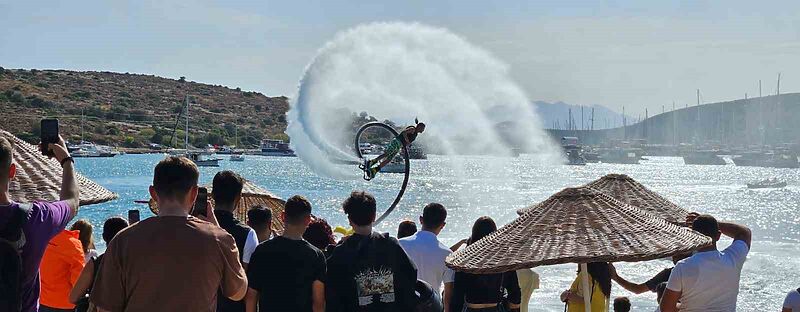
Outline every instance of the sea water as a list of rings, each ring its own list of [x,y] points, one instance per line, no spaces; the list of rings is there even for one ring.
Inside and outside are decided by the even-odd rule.
[[[523,156],[515,158],[466,156],[432,156],[429,160],[412,160],[410,181],[400,206],[376,230],[396,234],[397,224],[404,219],[418,220],[422,207],[428,202],[440,202],[448,208],[447,224],[439,237],[448,246],[469,235],[473,220],[484,215],[492,216],[500,227],[516,218],[515,210],[540,202],[564,187],[581,185],[609,173],[627,174],[686,209],[714,215],[719,219],[744,224],[751,228],[754,236],[752,250],[743,269],[738,303],[740,311],[778,311],[786,292],[800,286],[800,170],[726,166],[685,166],[681,158],[652,157],[638,165],[592,164],[585,166],[562,166],[542,165],[534,158]],[[373,181],[341,181],[318,176],[297,158],[248,156],[244,162],[221,161],[219,168],[201,167],[201,183],[209,183],[217,171],[227,169],[233,170],[284,199],[297,194],[306,196],[313,204],[315,214],[324,218],[333,226],[348,224],[339,206],[352,190],[365,190],[375,195],[379,204],[379,213],[388,206],[397,194],[403,176],[398,174],[381,174]],[[101,239],[102,222],[110,216],[125,216],[129,209],[141,209],[143,219],[152,216],[147,207],[133,201],[149,199],[148,191],[154,166],[165,155],[124,155],[112,158],[77,159],[77,167],[80,172],[119,195],[119,199],[108,203],[83,207],[77,217],[89,219],[95,226],[95,239],[100,250],[106,249]],[[575,276],[576,264],[566,264],[533,268],[541,277],[541,289],[535,291],[530,304],[532,311],[563,311],[558,295],[570,285]],[[671,264],[667,259],[639,263],[621,263],[617,265],[619,274],[634,282],[643,282]],[[653,311],[656,306],[654,293],[633,295],[614,284],[611,297],[630,296],[635,311]],[[789,183],[784,189],[747,190],[746,182],[768,178],[776,177]],[[454,172],[451,162],[459,162],[465,172]],[[720,241],[720,248],[728,247],[730,240]]]

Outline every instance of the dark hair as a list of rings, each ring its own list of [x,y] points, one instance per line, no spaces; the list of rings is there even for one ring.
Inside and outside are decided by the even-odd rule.
[[[5,137],[0,137],[0,171],[0,177],[4,177],[8,174],[8,170],[13,162],[13,152],[14,148],[11,142],[9,142]]]
[[[261,227],[265,227],[269,225],[272,221],[272,211],[260,205],[256,205],[249,209],[247,213],[248,223],[252,226]]]
[[[492,218],[488,216],[482,216],[475,221],[472,228],[471,235],[467,243],[467,244],[471,244],[475,242],[497,230],[497,226]]]
[[[20,311],[21,303],[22,265],[21,257],[16,247],[7,240],[0,238],[0,311]]]
[[[419,131],[421,133],[425,131],[424,130],[426,127],[425,123],[420,123],[422,122],[415,124],[415,131]],[[421,131],[418,130],[420,130],[421,127]]]
[[[197,186],[199,175],[198,167],[188,158],[182,157],[170,156],[159,162],[156,166],[154,171],[153,184],[156,192],[160,197],[176,199],[182,199],[193,187]]]
[[[84,253],[88,253],[89,250],[95,248],[94,244],[93,235],[93,226],[88,220],[84,219],[80,219],[71,225],[70,230],[75,230],[79,231],[79,240],[81,241],[82,247]]]
[[[629,312],[631,308],[631,304],[628,297],[618,297],[616,299],[615,297],[613,304],[614,312]]]
[[[610,297],[611,287],[611,275],[608,263],[604,262],[592,262],[587,264],[588,272],[591,276],[598,284],[602,292],[606,298]]]
[[[417,227],[416,225],[413,221],[409,220],[404,220],[399,224],[398,228],[397,237],[398,239],[414,235],[417,231]]]
[[[365,226],[370,225],[374,222],[376,215],[376,202],[373,196],[363,191],[353,191],[350,195],[344,202],[342,206],[345,214],[347,214],[350,221],[359,226]]]
[[[422,227],[431,229],[436,228],[444,224],[447,216],[447,212],[444,206],[438,203],[430,203],[424,207],[423,211],[422,220]]]
[[[240,196],[243,188],[244,182],[241,176],[234,172],[229,170],[219,172],[214,176],[212,184],[212,196],[217,207],[221,205],[224,206],[231,206],[239,195]]]
[[[295,195],[287,200],[284,206],[284,211],[287,223],[293,224],[297,224],[303,221],[304,218],[310,215],[312,207],[309,201],[304,197],[299,195]]]
[[[129,226],[129,224],[127,220],[121,217],[113,217],[108,219],[104,222],[103,229],[102,237],[106,244],[110,243],[113,238],[121,231]]]
[[[315,218],[309,225],[302,237],[312,245],[321,250],[325,250],[328,246],[336,243],[334,237],[332,230],[330,226],[325,219],[319,218]]]
[[[692,225],[692,229],[713,239],[717,238],[719,234],[719,225],[717,220],[711,215],[704,214],[699,216],[694,220]]]

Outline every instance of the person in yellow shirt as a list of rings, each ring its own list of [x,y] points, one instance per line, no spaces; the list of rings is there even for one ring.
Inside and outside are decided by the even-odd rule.
[[[590,289],[587,291],[583,289],[579,266],[578,275],[569,290],[564,291],[561,295],[561,301],[566,303],[568,312],[585,312],[584,299],[584,294],[590,294],[590,311],[595,312],[608,312],[608,301],[610,297],[611,285],[611,276],[608,263],[602,262],[594,262],[587,265],[589,276],[589,285]]]

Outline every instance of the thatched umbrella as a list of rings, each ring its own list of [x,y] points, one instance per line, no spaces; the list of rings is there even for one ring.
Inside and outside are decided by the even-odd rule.
[[[284,226],[281,220],[280,215],[284,208],[285,201],[277,196],[246,179],[244,185],[242,192],[242,197],[238,205],[234,211],[234,217],[242,222],[247,222],[247,211],[254,206],[260,205],[272,211],[273,216],[272,220],[273,230],[277,233],[282,233]],[[149,207],[154,214],[158,214],[158,205],[152,198],[149,202]],[[210,184],[206,186],[210,194],[213,193],[213,186]],[[214,202],[212,196],[209,196],[213,208]]]
[[[19,202],[46,201],[55,201],[59,199],[63,170],[60,164],[55,160],[42,155],[38,147],[24,141],[4,130],[0,130],[0,135],[13,144],[13,157],[17,167],[16,177],[10,183],[9,191],[13,200]],[[80,174],[76,173],[78,183],[80,187],[80,205],[98,204],[115,199],[119,196]]]
[[[695,250],[711,244],[710,238],[689,229],[667,222],[661,218],[619,201],[603,193],[588,187],[566,188],[543,202],[525,211],[523,215],[490,235],[452,254],[446,261],[447,265],[456,270],[479,274],[504,272],[544,265],[571,263],[582,263],[582,272],[588,272],[584,264],[593,262],[642,261],[666,257]],[[588,289],[588,277],[583,276],[584,289]]]
[[[626,175],[622,174],[609,174],[585,185],[586,186],[600,191],[624,203],[634,206],[672,223],[681,225],[685,225],[685,218],[690,212],[680,207]],[[522,214],[533,207],[520,209],[519,213]]]

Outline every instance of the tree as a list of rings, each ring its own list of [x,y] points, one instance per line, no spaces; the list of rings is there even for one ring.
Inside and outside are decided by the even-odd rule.
[[[179,82],[184,83],[186,82],[186,77],[182,76],[179,78]]]

